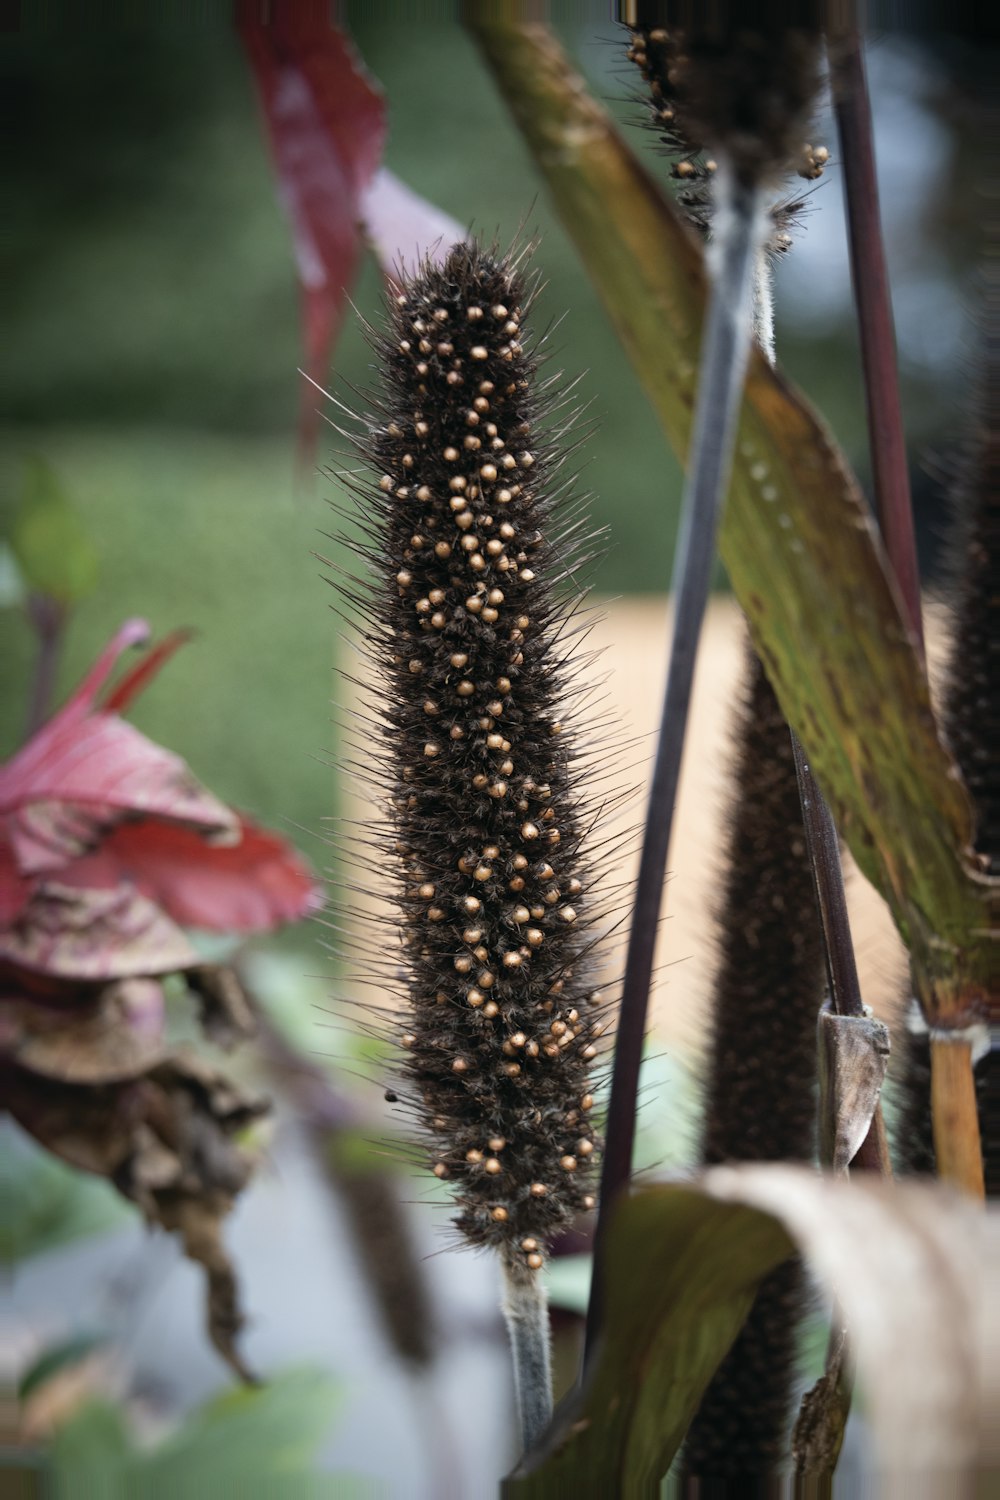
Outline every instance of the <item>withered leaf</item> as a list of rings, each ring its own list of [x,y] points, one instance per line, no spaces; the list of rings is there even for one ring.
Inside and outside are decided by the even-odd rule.
[[[219,964],[200,964],[191,967],[183,973],[186,984],[198,1002],[201,1026],[207,1038],[227,1051],[256,1034],[257,1024],[253,1010],[236,972],[228,966]]]
[[[99,987],[68,988],[64,1000],[34,999],[25,994],[0,998],[0,1047],[18,1066],[30,1072],[68,1083],[96,1085],[119,1082],[139,1076],[164,1058],[163,1022],[164,1000],[161,984],[151,978],[130,978]]]
[[[139,1205],[148,1222],[180,1235],[186,1254],[205,1268],[208,1285],[206,1328],[214,1345],[243,1381],[253,1378],[238,1349],[237,1338],[243,1323],[237,1277],[221,1238],[222,1223],[253,1173],[256,1157],[237,1139],[243,1129],[269,1112],[268,1100],[248,1094],[206,1061],[187,1051],[176,1051],[133,1080],[91,1087],[43,1078],[11,1063],[5,1067],[3,1083],[8,1107],[17,1120],[49,1150],[76,1167],[109,1178],[124,1195]]]

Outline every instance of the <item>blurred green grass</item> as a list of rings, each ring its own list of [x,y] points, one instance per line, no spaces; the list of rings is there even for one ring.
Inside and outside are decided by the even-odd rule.
[[[197,633],[137,702],[129,717],[147,734],[180,753],[219,796],[290,832],[315,861],[322,862],[325,850],[306,830],[317,830],[320,817],[334,810],[334,775],[319,759],[332,745],[329,704],[333,687],[331,668],[338,622],[327,607],[333,597],[321,579],[322,567],[309,553],[318,545],[332,549],[317,531],[331,519],[320,495],[295,495],[288,439],[177,429],[49,428],[43,450],[66,484],[101,555],[98,591],[80,605],[71,627],[59,681],[61,696],[71,689],[121,621],[129,615],[144,615],[158,635],[184,625]],[[22,734],[26,689],[36,647],[21,612],[8,612],[3,623],[7,648],[0,655],[0,695],[5,705],[0,753],[9,754]],[[5,492],[17,487],[20,454],[38,447],[40,432],[7,432],[0,460]]]

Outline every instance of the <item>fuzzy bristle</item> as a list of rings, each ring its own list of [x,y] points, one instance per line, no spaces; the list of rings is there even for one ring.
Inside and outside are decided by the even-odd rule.
[[[588,776],[587,759],[563,722],[572,663],[566,660],[574,605],[559,593],[591,541],[561,469],[566,444],[545,420],[559,391],[538,379],[539,354],[523,326],[532,291],[521,261],[470,242],[455,246],[440,266],[424,264],[390,301],[388,330],[371,336],[382,375],[376,410],[358,447],[378,476],[377,487],[354,486],[368,523],[364,551],[373,579],[354,596],[368,624],[367,652],[383,736],[371,749],[387,799],[391,835],[382,870],[395,881],[407,1005],[397,1033],[404,1049],[400,1090],[426,1132],[432,1170],[455,1191],[458,1231],[472,1245],[495,1247],[527,1275],[541,1267],[548,1242],[577,1212],[591,1208],[595,1138],[589,1077],[604,1026],[593,958],[594,872],[582,849]]]

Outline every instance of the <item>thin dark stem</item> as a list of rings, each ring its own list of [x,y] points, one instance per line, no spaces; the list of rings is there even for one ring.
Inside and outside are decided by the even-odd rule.
[[[807,845],[824,939],[824,948],[832,1008],[838,1015],[863,1017],[864,1012],[848,913],[838,837],[831,813],[813,775],[805,751],[794,731],[790,731]],[[868,1133],[853,1161],[859,1168],[890,1175],[888,1147],[880,1105],[874,1113]]]
[[[25,738],[30,738],[49,717],[54,696],[59,662],[66,629],[67,611],[64,606],[46,595],[36,593],[29,596],[28,615],[40,643],[31,685]]]
[[[602,1174],[600,1208],[595,1240],[595,1271],[588,1314],[587,1355],[592,1354],[601,1319],[603,1292],[603,1252],[609,1219],[630,1178],[639,1075],[654,954],[698,641],[710,586],[718,518],[728,484],[739,406],[751,338],[752,277],[755,258],[759,195],[755,189],[733,184],[730,211],[719,219],[718,272],[709,303],[691,451],[671,591],[675,604],[674,629],[639,871],[632,910],[629,943],[618,1027]]]
[[[870,106],[861,41],[853,31],[830,46],[831,82],[841,150],[853,287],[857,313],[866,398],[870,454],[876,509],[885,547],[900,588],[908,622],[923,652],[920,586],[904,429],[899,391],[891,298],[881,225]]]

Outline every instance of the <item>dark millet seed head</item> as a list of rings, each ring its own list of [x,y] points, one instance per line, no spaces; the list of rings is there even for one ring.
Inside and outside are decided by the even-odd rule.
[[[363,447],[379,481],[359,494],[368,525],[365,555],[377,576],[371,597],[360,597],[384,740],[373,748],[392,821],[382,873],[396,882],[409,1004],[397,1027],[405,1049],[399,1094],[410,1102],[428,1138],[432,1170],[455,1191],[459,1232],[474,1245],[497,1247],[527,1274],[541,1266],[543,1246],[579,1211],[590,1208],[594,1135],[584,1103],[598,1026],[586,930],[592,871],[580,852],[586,774],[571,735],[558,732],[569,670],[556,640],[568,614],[552,583],[572,566],[574,544],[560,535],[568,482],[558,474],[561,452],[540,426],[546,410],[536,382],[538,357],[522,326],[530,295],[519,261],[463,242],[437,267],[425,265],[390,298],[388,328],[372,336],[383,380]]]
[[[716,97],[712,107],[726,121],[728,111],[749,122],[757,111],[763,118],[760,128],[769,130],[767,142],[753,148],[775,181],[788,170],[811,182],[821,177],[830,155],[825,147],[803,142],[816,89],[815,46],[809,35],[794,31],[774,38],[748,33],[730,41],[692,47],[684,32],[675,26],[648,24],[632,28],[628,57],[641,71],[646,87],[643,98],[651,125],[672,161],[671,174],[677,185],[675,197],[689,223],[702,235],[709,234],[713,209],[712,184],[718,165],[705,140],[715,149],[740,150],[747,157],[750,136],[741,148],[731,129],[713,127],[713,113],[702,108],[706,80],[729,68],[733,75],[728,86],[735,96],[728,104]],[[805,199],[793,195],[776,201],[770,211],[772,228],[767,247],[774,256],[790,249],[792,231],[805,206]],[[759,100],[750,83],[765,62]],[[789,76],[781,82],[780,71],[787,63]],[[740,102],[741,87],[748,97]],[[770,75],[777,69],[780,81]],[[774,115],[770,128],[765,120]]]
[[[799,154],[819,84],[819,33],[815,27],[792,27],[762,13],[742,25],[736,18],[722,19],[713,8],[694,4],[669,7],[677,13],[667,23],[660,18],[666,6],[643,7],[634,31],[630,55],[646,75],[654,100],[660,100],[666,126],[695,147],[725,152],[738,179],[765,184],[776,173],[780,175]]]

